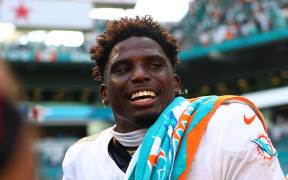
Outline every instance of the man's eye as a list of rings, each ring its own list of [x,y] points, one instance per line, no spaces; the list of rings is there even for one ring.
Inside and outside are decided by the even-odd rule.
[[[130,70],[129,69],[127,66],[120,66],[122,67],[118,67],[116,70],[116,73],[124,73]]]
[[[149,65],[149,69],[154,70],[160,69],[162,66],[162,64],[158,63],[153,63]]]

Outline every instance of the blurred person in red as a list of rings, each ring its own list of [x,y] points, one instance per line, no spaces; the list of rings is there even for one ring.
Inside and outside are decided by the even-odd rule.
[[[36,158],[34,148],[34,143],[35,133],[28,124],[22,118],[19,112],[16,107],[16,101],[18,98],[18,86],[11,72],[6,63],[2,60],[0,60],[0,180],[36,180]]]

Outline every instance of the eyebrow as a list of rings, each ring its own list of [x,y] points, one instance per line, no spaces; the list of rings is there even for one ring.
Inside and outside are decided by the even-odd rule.
[[[120,58],[122,59],[116,59],[113,63],[110,68],[112,71],[117,65],[126,64],[124,63],[129,63],[129,60],[131,59],[127,58],[122,58],[124,59]],[[165,61],[165,57],[157,54],[151,54],[153,55],[148,55],[143,58],[146,60],[158,60]]]
[[[112,70],[119,65],[123,64],[127,64],[129,62],[129,58],[125,58],[123,59],[119,59],[113,62],[113,64],[111,64],[110,71],[114,71]]]
[[[146,58],[144,59],[151,59],[149,60],[159,59],[163,59],[164,61],[165,57],[164,56],[156,55],[149,55],[144,57]]]

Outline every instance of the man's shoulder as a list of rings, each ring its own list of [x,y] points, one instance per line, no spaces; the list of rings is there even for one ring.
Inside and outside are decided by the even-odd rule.
[[[71,146],[73,146],[82,144],[83,145],[87,144],[86,145],[92,142],[92,143],[96,141],[101,133],[101,132],[88,136],[84,137],[80,139]]]
[[[74,179],[84,179],[80,177],[82,177],[82,173],[84,172],[90,174],[94,170],[91,170],[87,167],[95,167],[96,164],[102,160],[106,158],[108,153],[107,150],[108,144],[112,137],[111,128],[109,128],[97,134],[91,135],[92,136],[85,137],[79,140],[75,143],[68,149],[66,153],[62,164],[64,175],[64,177]]]
[[[99,151],[99,148],[92,148],[94,147],[101,146],[101,147],[105,146],[105,142],[107,145],[109,141],[109,138],[111,138],[111,128],[107,128],[109,129],[104,130],[99,133],[89,136],[82,138],[75,143],[71,146],[69,148],[66,153],[63,163],[68,162],[69,165],[69,162],[75,161],[75,159],[82,154],[84,154],[88,155],[90,150],[92,149],[96,150],[98,149]]]
[[[207,106],[205,105],[212,106],[211,111],[212,115],[213,118],[218,117],[222,119],[224,115],[226,117],[230,115],[235,117],[235,116],[239,115],[244,117],[245,115],[248,116],[252,114],[253,116],[255,115],[261,119],[263,118],[261,113],[253,102],[246,98],[241,96],[226,95],[222,96],[216,96],[212,95],[214,96],[204,96],[195,98],[187,99],[190,103],[192,103],[198,100],[202,100],[202,104],[204,109]],[[208,102],[213,99],[216,101],[213,103],[208,104],[207,102]]]
[[[73,149],[82,148],[80,149],[84,148],[84,149],[88,146],[92,145],[99,142],[100,141],[104,141],[108,139],[111,135],[111,128],[107,128],[109,129],[106,129],[98,133],[85,137],[84,137],[80,139],[72,145],[69,149]]]
[[[253,139],[257,139],[260,135],[268,138],[268,136],[265,128],[266,126],[263,119],[263,123],[260,117],[262,115],[257,111],[255,109],[245,102],[239,101],[234,101],[229,103],[225,103],[219,106],[211,118],[207,128],[207,132],[210,136],[210,137],[218,139],[220,143],[219,147],[233,151],[244,150],[249,149],[249,145],[254,147]]]
[[[241,101],[229,101],[222,104],[218,107],[217,108],[212,117],[212,119],[218,123],[221,123],[218,125],[225,123],[229,124],[228,127],[236,126],[234,127],[236,128],[242,129],[241,128],[255,127],[255,125],[263,127],[264,125],[261,120],[262,116],[258,109],[253,108],[251,105],[245,102]]]

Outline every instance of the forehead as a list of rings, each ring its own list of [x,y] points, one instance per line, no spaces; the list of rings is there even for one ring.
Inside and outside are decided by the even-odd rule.
[[[166,55],[160,45],[155,41],[149,38],[145,37],[131,37],[127,39],[116,44],[111,51],[109,57],[109,62],[110,64],[119,59],[125,59],[134,56],[156,55],[161,56],[166,59],[168,59]]]

